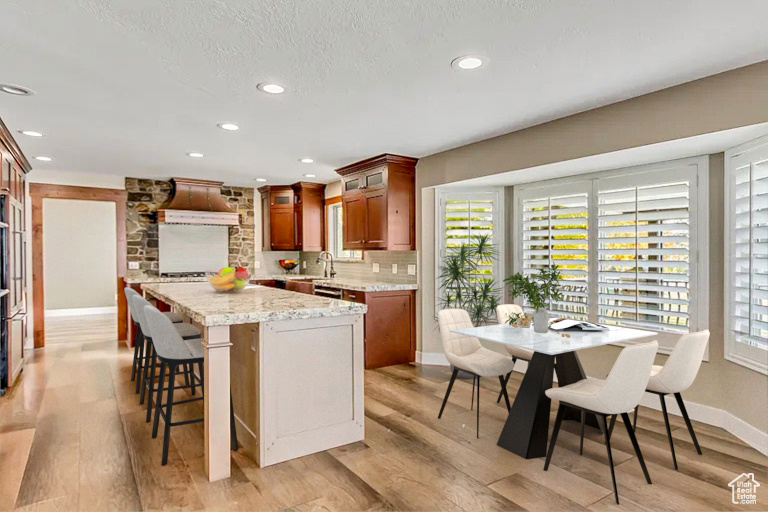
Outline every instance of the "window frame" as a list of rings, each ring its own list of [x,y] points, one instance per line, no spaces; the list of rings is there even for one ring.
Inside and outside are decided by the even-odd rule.
[[[731,264],[732,256],[727,247],[732,235],[731,224],[733,217],[733,203],[731,181],[731,173],[746,163],[752,166],[754,161],[759,159],[763,156],[768,159],[768,135],[726,151],[724,162],[724,214],[723,218],[724,228],[724,274],[724,358],[729,361],[740,365],[760,373],[768,375],[768,363],[761,360],[766,358],[755,357],[763,354],[758,348],[746,346],[736,341],[733,332],[730,328],[731,318],[730,313],[735,291],[733,284]]]
[[[689,219],[691,240],[689,250],[690,271],[689,332],[707,329],[709,324],[709,156],[700,156],[616,169],[593,172],[514,186],[514,204],[512,214],[514,229],[513,267],[517,273],[523,269],[523,248],[522,237],[523,229],[522,200],[538,190],[551,196],[584,188],[589,189],[588,202],[588,319],[597,322],[599,310],[599,275],[598,200],[600,188],[607,189],[605,183],[624,181],[624,185],[628,187],[662,183],[655,175],[660,175],[666,171],[686,167],[690,173]],[[646,329],[656,334],[659,344],[659,353],[669,354],[681,334]],[[617,343],[622,346],[640,343],[636,341]],[[709,360],[708,347],[703,360]]]

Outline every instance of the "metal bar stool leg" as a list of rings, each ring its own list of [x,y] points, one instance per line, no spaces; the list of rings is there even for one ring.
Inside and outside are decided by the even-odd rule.
[[[164,362],[160,361],[160,375],[159,380],[160,384],[157,395],[155,403],[155,413],[152,432],[152,438],[156,438],[158,430],[160,414],[160,410],[162,407],[163,383],[165,378],[166,366],[167,366]]]
[[[162,462],[163,466],[167,465],[168,453],[170,437],[170,429],[172,421],[172,415],[173,401],[177,364],[169,363],[169,379],[167,404],[165,414],[165,423],[163,443]]]
[[[131,381],[135,381],[138,366],[139,350],[140,345],[143,343],[138,327],[134,323],[134,329],[137,329],[135,334],[134,341],[134,353],[132,367],[131,377]]]
[[[146,416],[146,423],[149,423],[151,421],[151,417],[154,395],[155,370],[157,361],[157,356],[154,352],[152,358],[150,367],[148,387],[147,409]],[[162,379],[157,386],[162,389],[163,384]]]
[[[145,357],[144,357],[142,374],[140,396],[140,404],[143,405],[145,397],[145,392],[148,386],[148,371],[149,363],[154,352],[153,347],[151,341],[147,340],[147,346],[145,349]]]
[[[135,392],[137,394],[139,393],[142,382],[142,366],[146,341],[145,337],[142,335],[138,345],[138,358],[136,362],[137,370]]]

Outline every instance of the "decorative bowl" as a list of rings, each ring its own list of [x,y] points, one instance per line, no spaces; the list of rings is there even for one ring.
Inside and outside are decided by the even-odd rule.
[[[280,259],[279,262],[280,266],[284,269],[288,271],[292,270],[298,266],[298,261],[290,259]]]
[[[250,276],[248,272],[245,268],[241,267],[231,268],[233,267],[226,267],[214,272],[206,272],[206,276],[213,289],[219,292],[238,291],[244,289],[249,282]]]

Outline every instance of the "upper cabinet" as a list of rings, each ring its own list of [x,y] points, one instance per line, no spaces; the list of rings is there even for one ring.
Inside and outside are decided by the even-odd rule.
[[[320,251],[324,249],[325,215],[324,209],[325,184],[299,182],[292,185],[280,186],[265,186],[258,189],[261,195],[262,207],[262,250],[291,250]]]
[[[387,154],[378,156],[345,166],[335,171],[342,176],[343,248],[350,250],[415,250],[415,168],[417,159],[409,157]]]

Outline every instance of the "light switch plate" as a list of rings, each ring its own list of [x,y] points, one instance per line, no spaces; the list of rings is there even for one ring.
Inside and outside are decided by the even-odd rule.
[[[397,274],[398,269],[398,265],[396,264],[392,264],[392,274]]]
[[[302,268],[305,269],[307,268],[307,263],[305,259],[302,263]]]
[[[139,262],[131,261],[133,262],[128,262],[128,269],[131,270],[139,270],[140,266],[140,264]]]
[[[372,272],[375,273],[379,273],[380,271],[380,267],[379,263],[375,262],[373,263],[372,264]]]
[[[254,268],[256,269],[260,269],[261,265],[261,264],[260,260],[255,260],[254,264]]]
[[[416,275],[416,265],[412,264],[409,264],[407,267],[407,271],[408,275]]]

